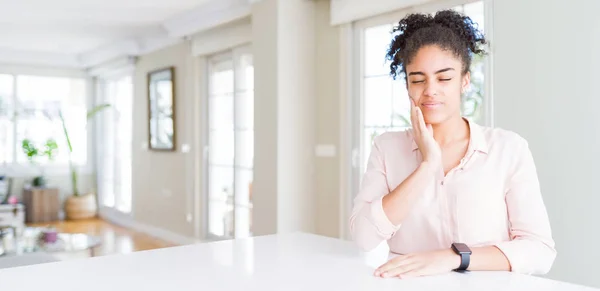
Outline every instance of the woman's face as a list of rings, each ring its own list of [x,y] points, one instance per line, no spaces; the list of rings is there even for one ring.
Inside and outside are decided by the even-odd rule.
[[[424,117],[425,123],[434,125],[442,123],[453,118],[460,117],[461,113],[461,95],[468,87],[470,80],[470,73],[462,75],[462,62],[450,52],[442,50],[438,46],[432,45],[423,47],[418,51],[411,63],[406,66],[407,84],[408,94],[422,110]]]

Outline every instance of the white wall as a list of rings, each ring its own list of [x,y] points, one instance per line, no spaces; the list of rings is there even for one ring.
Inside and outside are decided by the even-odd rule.
[[[195,235],[194,222],[194,207],[193,203],[194,181],[200,177],[194,175],[194,161],[191,153],[182,151],[182,145],[193,143],[195,127],[192,116],[195,104],[194,99],[194,60],[191,55],[189,42],[184,42],[177,45],[140,57],[136,65],[134,81],[133,144],[132,156],[133,170],[132,180],[133,202],[133,217],[137,223],[147,225],[166,230],[184,236],[191,237]],[[147,76],[148,72],[170,66],[175,66],[175,76],[176,152],[158,152],[148,150],[148,103]]]
[[[340,114],[341,110],[339,86],[341,77],[340,66],[340,27],[330,25],[330,1],[316,1],[316,24],[315,29],[317,34],[316,45],[316,84],[317,88],[315,109],[316,117],[316,145],[333,145],[336,150],[335,156],[315,156],[315,184],[317,220],[316,233],[322,235],[334,237],[340,237],[340,202],[340,178],[341,174],[340,163],[341,155],[340,130]]]
[[[315,56],[316,52],[315,5],[314,1],[292,0],[280,0],[278,12],[278,83],[278,137],[278,168],[280,180],[278,186],[278,232],[301,231],[314,232],[316,224],[315,213],[316,197],[314,183],[314,151],[315,139],[316,61]]]
[[[600,113],[600,95],[597,86],[600,75],[600,18],[596,15],[600,8],[600,1],[580,0],[499,0],[493,1],[494,55],[494,107],[496,125],[516,131],[528,139],[536,162],[544,198],[550,217],[558,255],[549,277],[561,280],[600,287],[600,229],[597,225],[600,220],[600,188],[597,175],[600,158]]]
[[[314,175],[314,146],[315,134],[316,54],[315,5],[314,1],[294,0],[265,0],[253,5],[252,9],[253,25],[253,47],[255,71],[255,169],[253,189],[255,234],[262,234],[295,231],[314,232],[316,223]]]
[[[255,120],[254,124],[255,130],[255,141],[253,192],[253,202],[254,206],[253,215],[253,234],[258,235],[271,234],[277,232],[277,196],[278,174],[277,167],[278,145],[277,117],[278,100],[277,95],[278,89],[277,77],[278,73],[277,56],[277,3],[272,1],[262,1],[252,6],[253,57],[254,63],[255,87]]]

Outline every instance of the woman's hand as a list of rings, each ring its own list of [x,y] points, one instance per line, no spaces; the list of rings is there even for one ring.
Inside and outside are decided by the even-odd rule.
[[[374,275],[386,278],[395,277],[406,278],[440,274],[447,273],[459,267],[461,262],[461,257],[455,253],[450,249],[442,250],[427,252],[404,255],[401,255],[390,260],[375,270]]]
[[[433,134],[433,127],[429,124],[425,125],[423,114],[420,108],[416,105],[414,100],[410,96],[411,104],[411,121],[415,140],[421,152],[424,162],[427,162],[436,168],[442,166],[442,157],[441,148],[435,140]]]

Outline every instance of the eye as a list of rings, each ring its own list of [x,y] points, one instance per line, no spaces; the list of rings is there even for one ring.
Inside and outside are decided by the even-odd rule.
[[[425,83],[424,82],[424,80],[416,80],[414,81],[410,82],[413,84]]]
[[[444,82],[452,80],[452,78],[449,78],[445,79],[438,79],[443,82]]]

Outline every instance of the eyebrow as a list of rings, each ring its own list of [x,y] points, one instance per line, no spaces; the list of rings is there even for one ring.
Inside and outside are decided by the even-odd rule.
[[[435,72],[435,74],[437,74],[449,71],[454,70],[453,68],[444,68],[446,69],[442,69]],[[424,75],[422,76],[426,75],[422,72],[411,72],[410,71],[409,76],[416,75]]]

